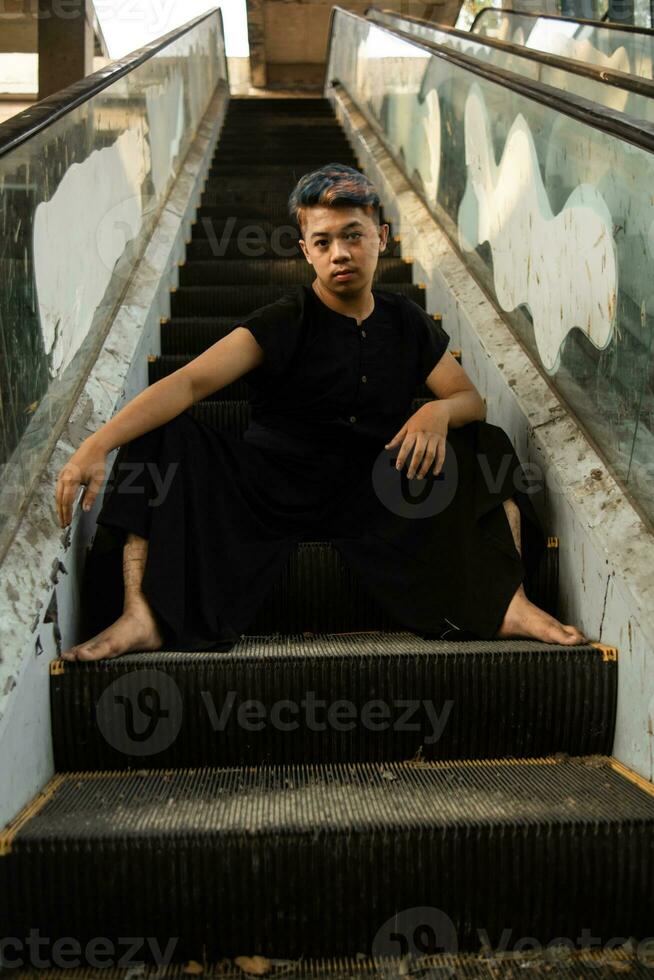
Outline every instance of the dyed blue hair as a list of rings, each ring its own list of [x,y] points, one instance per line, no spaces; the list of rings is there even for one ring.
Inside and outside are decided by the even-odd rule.
[[[296,221],[301,231],[304,221],[305,209],[315,206],[358,206],[368,212],[375,222],[379,224],[380,199],[373,185],[363,173],[349,166],[333,162],[302,176],[296,185],[288,199],[289,213]]]

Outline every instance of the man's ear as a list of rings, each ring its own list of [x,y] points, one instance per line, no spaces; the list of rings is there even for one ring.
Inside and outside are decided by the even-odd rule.
[[[388,224],[384,224],[380,226],[380,250],[382,250],[386,247],[388,239],[388,235],[390,226]]]
[[[298,242],[308,263],[312,265],[313,264],[310,259],[307,250],[305,241],[303,239],[299,239]]]

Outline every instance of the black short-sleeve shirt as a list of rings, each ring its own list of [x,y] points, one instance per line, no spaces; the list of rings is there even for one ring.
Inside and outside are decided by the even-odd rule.
[[[383,446],[401,427],[420,388],[447,348],[450,339],[444,328],[412,300],[400,294],[372,288],[375,305],[371,314],[358,325],[354,317],[335,312],[320,299],[309,283],[293,287],[279,299],[252,312],[234,326],[247,326],[264,353],[263,363],[243,377],[251,389],[251,422],[246,439],[256,432],[259,442],[264,432],[288,433],[292,437],[309,439],[315,444],[337,448],[359,437]]]

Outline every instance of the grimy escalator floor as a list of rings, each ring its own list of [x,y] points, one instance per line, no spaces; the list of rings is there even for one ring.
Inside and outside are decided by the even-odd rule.
[[[654,798],[652,786],[611,758],[617,693],[617,650],[597,643],[571,648],[529,641],[443,642],[402,631],[374,604],[326,542],[302,542],[250,632],[227,652],[142,652],[93,663],[52,661],[51,706],[56,776],[0,835],[0,913],[3,959],[16,976],[33,974],[35,935],[40,966],[68,967],[78,946],[79,976],[127,976],[119,967],[143,961],[146,976],[394,977],[399,975],[482,977],[652,975],[639,942],[654,934],[651,897],[654,866]],[[292,283],[308,280],[310,268],[302,256],[280,258],[275,236],[290,235],[287,196],[302,172],[331,160],[358,165],[326,99],[233,99],[220,136],[168,320],[162,324],[162,355],[149,363],[151,383],[195,356],[235,326],[239,316],[279,296]],[[247,387],[242,379],[192,408],[230,433],[241,434],[248,422]],[[394,239],[391,254],[381,257],[377,280],[425,305],[425,293]],[[556,538],[545,563],[529,586],[539,603],[555,611]],[[238,233],[253,223],[266,234],[259,256],[244,258]]]

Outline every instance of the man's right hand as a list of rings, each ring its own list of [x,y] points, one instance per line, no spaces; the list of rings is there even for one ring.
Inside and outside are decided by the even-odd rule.
[[[83,499],[83,509],[89,511],[105,479],[107,453],[90,436],[82,444],[62,469],[58,477],[55,496],[58,518],[61,527],[66,527],[71,521],[74,500],[81,485],[87,486]]]

